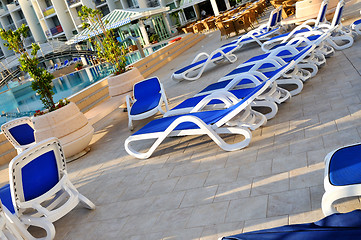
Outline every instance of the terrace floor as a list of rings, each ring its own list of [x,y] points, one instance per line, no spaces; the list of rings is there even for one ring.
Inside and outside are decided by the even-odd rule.
[[[170,138],[147,160],[140,160],[128,155],[124,148],[124,141],[131,133],[127,127],[127,114],[119,109],[113,112],[94,126],[96,131],[91,146],[91,151],[83,157],[67,165],[71,180],[81,192],[96,204],[97,208],[93,211],[86,210],[80,206],[55,223],[57,239],[77,240],[82,239],[150,239],[213,239],[238,233],[288,224],[315,221],[323,217],[321,209],[321,198],[323,193],[324,157],[330,151],[341,146],[361,141],[361,37],[357,37],[352,47],[343,51],[339,51],[332,57],[327,59],[327,63],[316,76],[305,83],[303,91],[289,101],[279,106],[279,113],[264,126],[252,132],[251,144],[245,149],[233,152],[226,152],[221,149],[208,137],[194,137]],[[199,80],[191,82],[174,82],[170,77],[172,72],[188,63],[200,52],[205,51],[209,53],[221,45],[235,38],[220,41],[220,32],[208,33],[206,38],[154,74],[160,78],[165,88],[171,107],[222,77],[241,63],[262,51],[257,45],[245,45],[240,52],[236,53],[238,60],[233,64],[226,63],[215,67],[211,66]],[[339,204],[339,211],[348,211],[361,207],[359,198],[353,198]],[[0,173],[2,185],[7,182],[7,169],[3,169]],[[152,118],[135,122],[136,131]],[[238,139],[233,137],[227,140],[231,142]]]

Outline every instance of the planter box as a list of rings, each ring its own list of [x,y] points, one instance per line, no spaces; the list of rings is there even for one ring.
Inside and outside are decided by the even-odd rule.
[[[138,82],[144,80],[144,78],[136,67],[131,70],[121,74],[120,75],[112,76],[108,78],[109,94],[112,97],[121,95],[129,92],[133,90],[133,85]]]
[[[61,142],[67,161],[73,160],[83,155],[89,150],[88,146],[94,133],[94,129],[83,114],[76,105],[75,103],[71,102],[71,103],[55,111],[47,113],[43,115],[32,118],[35,131],[34,132],[36,143],[51,137],[57,137]]]

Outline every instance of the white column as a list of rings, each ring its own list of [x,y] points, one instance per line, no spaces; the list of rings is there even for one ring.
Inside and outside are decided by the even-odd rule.
[[[170,36],[171,35],[172,35],[171,29],[168,17],[166,13],[161,14],[163,15],[163,20],[165,24],[165,26]]]
[[[226,5],[227,10],[230,9],[231,9],[231,4],[230,6],[229,0],[224,0],[224,1]]]
[[[197,20],[201,19],[201,16],[198,4],[194,4],[196,5],[193,5],[193,8],[196,15]]]
[[[217,0],[210,0],[212,6],[213,12],[214,10],[214,15],[217,16],[219,15],[219,12],[218,7],[216,1]]]
[[[146,0],[138,0],[139,9],[140,8],[147,8],[147,5]]]
[[[143,38],[145,45],[149,45],[150,42],[149,41],[148,34],[147,34],[143,20],[139,20],[139,23],[138,24]]]

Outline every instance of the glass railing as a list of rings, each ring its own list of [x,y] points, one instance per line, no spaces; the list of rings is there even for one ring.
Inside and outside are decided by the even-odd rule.
[[[67,0],[67,3],[69,7],[74,4],[81,2],[81,0]]]
[[[16,27],[14,23],[13,23],[11,24],[10,24],[6,26],[5,27],[6,30],[9,30],[10,29],[14,31],[16,30]]]
[[[48,30],[45,32],[48,37],[57,35],[58,34],[63,32],[62,26],[60,25],[55,27],[54,27],[49,30]]]
[[[34,43],[34,39],[33,36],[31,36],[24,39],[24,45],[27,46],[32,45],[30,44]]]
[[[47,8],[43,10],[43,13],[44,17],[48,16],[55,13],[55,10],[53,6],[49,6],[51,7],[47,7]]]
[[[94,0],[94,2],[96,6],[106,3],[106,1],[104,0]]]
[[[26,19],[22,19],[18,21],[17,20],[17,25],[20,26],[23,24],[27,25],[27,23]]]

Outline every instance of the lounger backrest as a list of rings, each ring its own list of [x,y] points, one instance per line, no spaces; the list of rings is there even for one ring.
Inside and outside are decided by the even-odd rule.
[[[13,159],[9,164],[10,180],[10,186],[14,192],[13,201],[25,202],[41,196],[53,188],[59,181],[66,167],[65,162],[64,154],[60,145],[60,141],[55,138],[50,138],[36,145],[37,147],[30,148],[24,151]]]
[[[28,117],[21,117],[23,118],[18,118],[8,122],[2,125],[1,128],[5,136],[15,147],[18,146],[27,145],[32,143],[35,142],[34,131],[31,119]]]
[[[321,4],[318,16],[316,20],[315,26],[316,24],[316,26],[320,23],[324,22],[325,20],[325,18],[326,14],[329,1],[330,0],[324,0]]]
[[[270,84],[270,81],[266,81],[255,87],[253,91],[236,104],[224,110],[224,114],[222,118],[215,123],[216,126],[220,127],[233,118],[241,111],[247,106],[258,96],[266,90]]]
[[[278,18],[278,11],[279,13],[278,9],[276,9],[272,11],[270,15],[269,21],[267,25],[268,30],[273,27],[276,26]]]
[[[343,0],[341,0],[338,4],[336,8],[336,9],[332,22],[331,27],[335,27],[339,25],[341,21],[341,19],[343,12],[344,6],[345,4]]]
[[[281,6],[277,9],[279,9],[277,15],[278,13],[277,22],[278,23],[280,24],[282,19],[282,6]]]
[[[9,129],[10,134],[12,135],[17,142],[21,145],[26,145],[35,142],[34,133],[34,129],[26,123],[19,125]]]
[[[134,95],[135,99],[140,99],[149,98],[149,96],[151,96],[156,93],[159,93],[161,90],[161,88],[159,80],[157,77],[152,77],[154,78],[149,78],[135,84],[134,87]]]

